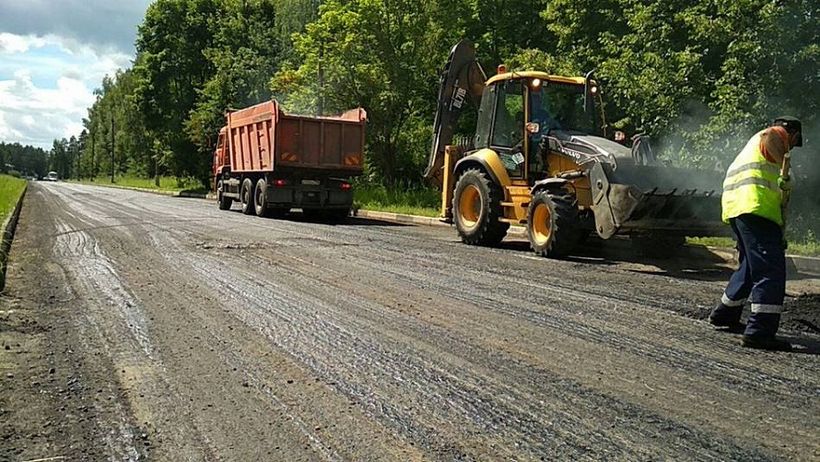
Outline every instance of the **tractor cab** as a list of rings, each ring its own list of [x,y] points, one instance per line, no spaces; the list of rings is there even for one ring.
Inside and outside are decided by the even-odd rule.
[[[528,184],[547,178],[546,155],[549,138],[566,139],[573,135],[604,136],[605,121],[599,92],[597,84],[589,78],[556,76],[541,72],[530,72],[507,73],[502,67],[499,73],[488,80],[482,94],[478,115],[478,121],[473,145],[475,149],[490,148],[498,154],[511,180],[526,180]]]

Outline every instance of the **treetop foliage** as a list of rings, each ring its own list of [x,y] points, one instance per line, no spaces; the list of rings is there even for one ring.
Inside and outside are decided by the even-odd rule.
[[[815,150],[812,139],[819,130],[820,88],[820,4],[807,0],[550,0],[158,0],[151,5],[139,30],[134,66],[104,80],[84,125],[88,134],[81,144],[80,174],[116,172],[195,176],[207,183],[213,143],[226,111],[275,97],[294,112],[329,114],[362,105],[369,114],[366,160],[370,179],[390,183],[419,183],[430,145],[439,73],[453,44],[464,37],[476,43],[480,62],[489,74],[503,61],[514,69],[533,68],[553,73],[581,75],[593,68],[602,84],[610,127],[649,134],[658,152],[670,162],[704,168],[724,168],[749,136],[777,115],[790,114],[802,118],[807,141],[803,151]],[[797,174],[820,175],[796,154]]]

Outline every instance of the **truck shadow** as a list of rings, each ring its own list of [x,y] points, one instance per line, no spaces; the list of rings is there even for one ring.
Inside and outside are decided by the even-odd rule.
[[[285,221],[303,223],[311,223],[328,225],[333,226],[368,226],[391,227],[401,227],[412,226],[407,224],[360,217],[350,216],[343,220],[329,220],[320,218],[308,217],[302,213],[298,212],[289,212],[285,215],[279,216],[261,217],[264,219],[276,221]],[[232,208],[231,212],[242,214],[241,210]]]

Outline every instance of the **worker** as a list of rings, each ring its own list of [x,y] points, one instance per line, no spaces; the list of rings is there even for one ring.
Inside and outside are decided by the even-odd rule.
[[[739,266],[732,276],[720,301],[710,314],[710,324],[738,331],[743,330],[742,345],[746,347],[778,351],[792,351],[791,343],[776,337],[782,311],[786,285],[785,244],[783,233],[784,218],[782,207],[783,191],[790,189],[789,180],[780,176],[784,155],[793,148],[802,145],[801,122],[794,117],[784,116],[776,118],[771,126],[754,135],[738,155],[728,169],[723,185],[722,208],[722,220],[730,224],[736,238],[739,255]],[[740,320],[743,306],[749,298],[751,305],[751,312],[744,330]]]

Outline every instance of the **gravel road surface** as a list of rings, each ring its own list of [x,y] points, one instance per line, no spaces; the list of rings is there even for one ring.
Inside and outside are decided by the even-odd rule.
[[[274,461],[481,460],[820,460],[820,338],[804,322],[820,310],[820,280],[803,278],[790,282],[784,333],[797,343],[801,352],[788,354],[741,349],[738,336],[714,330],[702,319],[721,292],[728,270],[706,252],[693,251],[684,259],[654,261],[591,246],[565,262],[534,257],[523,242],[508,241],[499,250],[462,245],[451,228],[403,226],[355,219],[344,225],[243,216],[237,209],[221,213],[213,202],[89,186],[35,183],[27,194],[10,259],[8,285],[0,304],[0,460],[269,460]]]

